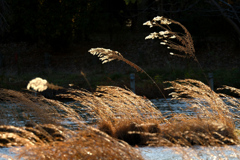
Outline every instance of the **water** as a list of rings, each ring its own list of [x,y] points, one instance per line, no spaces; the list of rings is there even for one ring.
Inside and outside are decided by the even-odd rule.
[[[162,99],[152,99],[151,102],[153,102],[156,107],[163,113],[161,114],[167,115],[173,113],[171,112],[178,113],[184,113],[182,112],[189,114],[193,114],[195,113],[189,110],[187,110],[187,106],[188,104],[186,102],[182,101],[167,99],[168,100]],[[168,106],[170,105],[170,107]],[[169,102],[169,105],[168,104]]]
[[[240,146],[236,146],[216,147],[207,147],[195,146],[193,147],[143,147],[137,148],[140,152],[144,159],[149,160],[190,160],[188,159],[196,160],[200,160],[198,159],[205,160],[220,160],[218,159],[225,160],[239,160],[240,158]],[[11,153],[11,148],[0,148],[0,155],[3,154],[8,155],[12,157],[16,156],[15,155],[12,151]],[[7,158],[0,158],[0,160],[4,160]]]
[[[218,159],[225,160],[239,160],[240,158],[240,146],[236,146],[216,147],[209,147],[196,146],[192,147],[171,147],[173,148],[165,147],[145,147],[139,148],[140,151],[144,159],[149,160],[190,160],[188,159],[196,160],[200,160],[198,159],[205,160],[220,160]]]
[[[236,160],[240,159],[240,146],[236,146],[216,147],[207,147],[196,146],[192,147],[184,147],[186,148],[180,147],[146,147],[141,147],[136,149],[139,149],[144,159],[149,160],[173,160],[194,159],[215,160],[221,159],[225,159]],[[163,114],[167,115],[171,113],[171,110],[175,112],[176,113],[182,113],[184,112],[188,114],[194,114],[191,110],[186,110],[187,106],[187,102],[175,101],[167,101],[170,103],[171,109],[170,109],[168,105],[164,99],[154,99],[152,100],[151,100],[156,106]],[[14,153],[10,152],[10,148],[0,148],[0,154],[4,154],[12,156],[14,156]],[[62,123],[71,123],[66,120]],[[10,114],[6,117],[11,118]],[[4,158],[0,158],[0,160],[4,160]]]
[[[7,160],[7,158],[1,158],[1,154],[4,155],[11,156],[9,157],[13,157],[16,155],[14,153],[10,151],[12,148],[0,148],[0,160]]]

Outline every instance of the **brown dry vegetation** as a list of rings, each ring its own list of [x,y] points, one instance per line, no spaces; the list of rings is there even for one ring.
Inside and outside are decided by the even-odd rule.
[[[225,97],[227,101],[223,101],[223,94],[218,94],[213,91],[206,85],[196,80],[187,79],[185,80],[180,80],[172,82],[172,87],[167,88],[176,90],[172,94],[175,99],[183,100],[189,103],[188,109],[193,111],[197,114],[192,116],[184,114],[172,114],[172,117],[168,120],[159,114],[157,118],[151,117],[144,120],[132,118],[131,120],[121,119],[111,122],[104,120],[99,124],[99,129],[119,139],[123,139],[133,145],[168,146],[172,146],[179,145],[183,146],[200,145],[208,146],[213,145],[238,144],[238,137],[234,134],[236,120],[234,119],[240,115],[236,114],[239,110],[239,100],[232,97]],[[228,104],[232,102],[232,105]]]
[[[10,107],[2,109],[2,115],[6,115],[6,111],[14,117],[23,114],[23,112],[10,113],[7,108],[11,108],[10,104],[15,103],[17,107],[21,107],[22,111],[28,113],[35,112],[34,119],[27,117],[23,117],[21,120],[15,117],[16,124],[20,122],[26,125],[22,127],[9,126],[7,121],[6,123],[3,116],[2,123],[0,130],[1,134],[0,141],[2,147],[19,146],[26,146],[18,150],[14,150],[19,154],[16,158],[37,159],[35,158],[44,159],[59,159],[61,156],[61,159],[96,159],[100,158],[107,159],[142,159],[139,153],[125,142],[113,138],[95,128],[90,127],[84,124],[83,119],[79,114],[79,109],[83,109],[83,106],[75,106],[75,109],[70,107],[72,104],[64,106],[62,103],[57,101],[48,99],[41,96],[36,97],[31,95],[31,94],[8,90],[1,90],[2,102]],[[71,88],[65,96],[70,96],[78,102],[82,101],[84,105],[94,103],[91,105],[86,107],[86,111],[89,115],[86,119],[100,118],[103,114],[100,109],[92,108],[96,102],[101,104],[107,109],[106,105],[108,104],[109,109],[110,100],[105,104],[106,100],[100,98],[87,91],[81,90],[71,90]],[[58,125],[63,121],[67,119],[70,121],[75,122],[74,126],[67,125],[68,128],[74,127],[76,131],[73,131]],[[52,119],[44,119],[43,122],[41,118],[43,114],[40,110],[46,108],[50,109],[47,112],[45,109],[45,115]],[[39,102],[42,106],[31,107],[31,103],[26,103],[31,101],[31,97],[37,105]],[[43,124],[48,122],[53,124]],[[33,110],[28,111],[29,107]],[[110,113],[109,111],[109,116],[113,117]],[[107,110],[104,114],[108,114]],[[50,116],[52,115],[57,115],[54,117]],[[58,96],[64,96],[63,94]],[[50,149],[53,152],[49,152]]]
[[[128,144],[132,145],[167,146],[189,146],[196,145],[211,146],[234,145],[239,143],[238,138],[235,132],[234,118],[239,116],[228,110],[233,108],[233,106],[228,105],[219,98],[224,95],[213,92],[209,87],[198,81],[189,79],[171,82],[173,86],[168,89],[175,89],[174,97],[179,99],[190,100],[187,97],[195,96],[189,103],[189,109],[192,109],[197,114],[191,116],[184,114],[172,114],[171,119],[166,119],[155,107],[149,100],[135,94],[130,91],[117,87],[109,86],[100,86],[97,91],[93,93],[83,90],[77,90],[69,89],[67,94],[62,94],[58,96],[72,98],[76,102],[82,103],[80,106],[69,107],[73,104],[63,106],[60,102],[56,103],[52,112],[58,117],[55,121],[58,123],[41,125],[40,119],[42,115],[41,108],[34,108],[35,116],[40,117],[30,121],[33,124],[29,124],[29,119],[25,119],[26,127],[1,126],[1,140],[2,146],[14,146],[24,145],[25,147],[17,151],[19,158],[24,157],[27,159],[32,159],[29,157],[42,157],[39,159],[44,159],[51,157],[59,158],[59,156],[74,159],[82,158],[83,159],[95,159],[98,157],[104,157],[108,159],[113,156],[110,152],[114,152],[115,157],[124,154],[129,159],[138,155],[140,160],[141,156],[132,148]],[[75,131],[70,130],[57,125],[66,118],[75,122]],[[96,119],[96,124],[98,129],[89,127],[81,121],[84,120],[91,120]],[[14,102],[15,91],[8,91],[8,99],[5,103],[11,104],[11,96]],[[238,110],[240,102],[236,99],[227,96],[229,102],[235,103],[235,109]],[[50,102],[50,100],[40,96],[34,98],[43,102],[45,101]],[[84,109],[85,114],[84,119],[79,114],[79,110]],[[18,92],[18,96],[23,96],[32,96],[25,93]],[[22,109],[28,109],[29,106],[22,106]],[[15,113],[21,116],[21,112]],[[71,129],[71,124],[67,127]],[[180,95],[184,95],[183,99]],[[22,97],[21,101],[25,100]],[[64,111],[64,114],[59,111]],[[120,154],[115,154],[116,151]],[[20,106],[20,99],[18,105]],[[53,121],[51,118],[49,122]],[[39,125],[34,122],[40,123]]]
[[[14,150],[17,154],[16,160],[21,158],[30,159],[143,159],[138,151],[133,146],[190,146],[196,145],[209,146],[216,146],[235,145],[240,143],[235,131],[235,126],[238,122],[239,118],[238,114],[240,105],[240,100],[220,93],[216,93],[205,84],[199,81],[190,79],[185,80],[167,81],[171,86],[166,90],[171,90],[171,96],[175,99],[188,102],[188,109],[194,112],[193,116],[185,113],[173,113],[167,117],[158,110],[150,100],[135,94],[130,90],[112,86],[99,86],[93,93],[83,89],[65,89],[64,93],[58,94],[57,97],[71,99],[73,102],[69,104],[46,98],[39,94],[35,96],[34,93],[13,91],[14,90],[0,89],[1,110],[0,127],[0,147],[20,146],[24,146]],[[171,31],[171,34],[179,36],[178,39],[183,46],[179,49],[186,50],[186,54],[198,62],[194,54],[194,50],[190,35],[184,27],[185,35],[182,37]],[[122,57],[120,53],[116,56],[114,51],[107,52],[103,49],[98,49],[101,60],[108,62],[115,59],[122,60],[139,71],[146,72],[133,63]],[[168,25],[172,20],[159,17],[147,24],[151,25],[155,25],[157,20],[164,20],[164,24]],[[227,86],[223,89],[229,89],[239,94],[239,89]],[[176,47],[174,44],[168,41],[169,46]],[[150,34],[154,39],[157,34]],[[174,21],[171,23],[182,25]],[[173,37],[168,35],[166,38]],[[158,86],[148,75],[151,80]]]
[[[137,151],[126,143],[122,141],[119,141],[93,128],[89,128],[86,130],[76,132],[77,135],[72,138],[67,140],[63,142],[56,142],[37,146],[25,147],[25,149],[20,149],[19,153],[18,158],[33,159],[90,159],[132,159],[141,160],[143,159]]]

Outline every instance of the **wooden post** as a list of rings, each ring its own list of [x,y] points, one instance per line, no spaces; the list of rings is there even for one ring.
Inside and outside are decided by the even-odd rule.
[[[213,73],[208,73],[209,84],[211,89],[214,90],[214,86]]]
[[[130,75],[130,86],[131,90],[135,93],[135,75],[136,74],[132,73]]]

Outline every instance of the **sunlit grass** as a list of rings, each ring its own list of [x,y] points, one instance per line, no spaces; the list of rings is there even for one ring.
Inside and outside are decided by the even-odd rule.
[[[15,158],[37,159],[143,159],[140,154],[133,146],[148,146],[157,147],[162,146],[173,147],[177,147],[176,151],[183,153],[186,159],[198,153],[194,152],[185,153],[184,147],[191,147],[195,145],[206,146],[227,146],[239,144],[239,131],[235,129],[235,124],[239,123],[239,111],[240,103],[239,99],[211,90],[209,86],[199,80],[189,79],[195,74],[193,71],[185,73],[183,79],[171,81],[169,80],[164,83],[166,77],[162,77],[158,75],[151,75],[134,63],[123,57],[121,53],[112,50],[101,48],[94,48],[89,50],[90,54],[97,55],[102,62],[105,63],[115,60],[119,60],[125,62],[147,78],[153,83],[163,98],[168,91],[173,99],[184,101],[188,103],[188,107],[194,114],[190,115],[184,113],[172,113],[166,117],[161,112],[148,98],[136,94],[126,88],[113,86],[97,86],[95,90],[89,91],[78,87],[74,88],[69,88],[64,80],[67,75],[60,74],[52,77],[57,85],[64,84],[64,92],[54,95],[58,98],[71,99],[71,103],[65,103],[55,100],[46,98],[40,94],[36,94],[5,89],[0,89],[0,99],[4,106],[0,112],[1,118],[0,132],[1,131],[0,143],[2,147],[24,146],[14,150],[17,154]],[[149,39],[159,38],[162,45],[166,45],[175,50],[182,52],[181,54],[176,53],[170,54],[180,57],[191,58],[200,65],[194,53],[195,51],[190,33],[183,25],[178,22],[162,17],[156,17],[152,20],[145,23],[151,27],[157,26],[164,30],[158,33],[154,32],[145,38]],[[184,33],[180,34],[171,30],[169,24],[175,24],[183,28]],[[239,89],[225,85],[224,88],[239,94]],[[87,85],[90,85],[91,81],[83,71],[81,77],[87,81]],[[10,121],[4,121],[7,115],[11,115],[11,120],[15,122],[15,126],[10,125]],[[122,78],[121,74],[116,74],[108,79],[112,80]],[[53,82],[50,77],[50,81],[47,76],[43,78],[48,80],[49,84]],[[72,79],[81,78],[77,75],[68,78]],[[51,85],[46,85],[44,89],[50,89]],[[162,90],[164,85],[168,86],[165,91]],[[171,40],[176,39],[178,43]]]

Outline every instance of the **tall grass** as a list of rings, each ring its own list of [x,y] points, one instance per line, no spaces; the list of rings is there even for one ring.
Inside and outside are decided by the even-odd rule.
[[[72,103],[63,103],[57,100],[48,99],[41,95],[36,96],[31,93],[14,91],[5,89],[0,89],[0,100],[2,101],[0,135],[0,146],[4,147],[17,146],[25,146],[14,150],[17,154],[16,160],[22,158],[29,159],[143,159],[138,151],[131,146],[178,146],[177,151],[185,154],[185,150],[180,147],[189,147],[194,145],[209,146],[216,146],[235,145],[240,143],[235,129],[235,125],[239,119],[239,114],[240,100],[221,93],[217,93],[210,89],[210,87],[200,81],[191,79],[185,79],[183,80],[167,81],[171,86],[165,89],[172,91],[170,95],[175,99],[187,102],[188,109],[195,113],[191,115],[184,113],[173,113],[166,118],[149,99],[137,95],[129,90],[114,86],[98,86],[94,93],[83,89],[64,89],[64,93],[58,94],[56,97],[72,99]],[[158,38],[162,40],[161,44],[166,45],[173,49],[184,52],[186,55],[171,53],[180,57],[191,57],[197,62],[192,39],[190,34],[184,26],[178,22],[162,17],[156,17],[152,20],[145,23],[151,27],[158,26],[165,30],[158,33],[152,33],[145,39],[154,38]],[[99,56],[103,63],[109,62],[113,60],[122,60],[137,70],[148,75],[143,69],[123,57],[119,52],[101,48],[89,49],[89,53]],[[173,32],[169,26],[172,23],[178,25],[183,28],[184,34]],[[223,89],[228,89],[239,94],[239,89],[225,85]],[[10,114],[12,115],[10,122],[6,120]],[[181,44],[178,44],[171,39],[175,39]],[[52,86],[46,85],[45,89]],[[192,153],[188,153],[189,158]]]
[[[93,128],[89,128],[86,130],[78,131],[74,137],[63,142],[56,142],[48,144],[37,146],[26,147],[17,151],[19,153],[17,158],[34,159],[74,159],[90,159],[88,160],[95,159],[131,159],[142,160],[141,155],[133,148],[126,143],[117,140]]]
[[[45,122],[37,119],[29,118],[33,124],[25,124],[25,127],[2,126],[2,139],[8,140],[5,146],[20,145],[24,145],[25,147],[16,151],[18,158],[35,159],[33,158],[46,159],[49,157],[60,158],[58,156],[75,159],[83,158],[81,159],[97,159],[97,157],[103,157],[109,160],[112,155],[110,152],[117,152],[116,156],[124,155],[129,156],[125,159],[130,159],[138,155],[141,160],[141,156],[135,150],[128,145],[171,146],[190,146],[194,145],[213,146],[217,146],[238,144],[238,139],[235,133],[234,118],[239,115],[230,112],[233,108],[220,99],[221,94],[213,92],[215,96],[219,96],[218,103],[213,103],[210,88],[201,82],[188,79],[169,82],[173,85],[167,89],[176,89],[172,94],[175,98],[187,101],[191,100],[189,108],[196,113],[195,115],[177,114],[173,114],[170,119],[166,119],[156,107],[147,99],[136,95],[130,91],[118,87],[108,86],[100,86],[94,93],[82,90],[69,89],[67,93],[58,95],[65,98],[71,98],[76,102],[82,103],[80,106],[64,105],[59,102],[55,103],[53,108],[53,101],[40,96],[44,101],[51,102],[52,111],[58,118],[48,120],[49,123],[56,122],[55,125],[46,127],[40,124]],[[75,131],[59,128],[62,123],[66,119],[70,120],[75,123]],[[240,103],[237,99],[227,97],[230,102],[236,106],[234,108],[237,112]],[[93,128],[82,121],[86,120],[89,121],[94,119],[98,128]],[[38,112],[39,108],[34,108],[36,113],[35,116],[41,118],[41,112]],[[18,95],[25,95],[19,92]],[[80,112],[84,117],[79,116]],[[71,129],[71,124],[67,127]],[[55,128],[55,132],[50,132]],[[13,95],[8,96],[13,98]],[[24,109],[30,106],[25,106]]]
[[[84,159],[97,159],[101,158],[106,159],[142,159],[139,153],[127,143],[122,141],[117,140],[111,137],[97,129],[85,124],[85,120],[94,119],[98,120],[103,119],[110,121],[115,119],[113,113],[119,112],[115,109],[110,110],[110,106],[106,107],[106,106],[111,104],[112,100],[106,100],[108,96],[100,98],[100,95],[109,89],[99,88],[99,92],[93,93],[83,90],[77,90],[69,89],[68,93],[58,96],[72,98],[77,102],[82,102],[82,106],[73,106],[73,104],[67,105],[55,100],[51,100],[40,96],[36,97],[26,93],[8,90],[4,90],[7,95],[1,94],[3,99],[6,104],[14,103],[18,106],[25,112],[29,114],[34,113],[33,118],[29,117],[23,117],[23,119],[16,119],[16,124],[19,122],[24,123],[22,127],[17,127],[8,125],[8,122],[3,123],[0,128],[1,133],[0,142],[2,147],[19,146],[25,146],[24,148],[20,148],[14,151],[19,155],[16,159],[26,158],[24,159]],[[81,117],[79,111],[84,108],[84,105],[92,104],[94,104],[85,107],[87,113],[85,117]],[[110,87],[109,91],[116,92],[115,95],[121,94],[121,88]],[[130,105],[130,103],[134,101],[130,98],[121,103],[128,102],[124,105]],[[99,102],[104,108],[92,108]],[[136,101],[140,105],[146,104],[151,102]],[[40,103],[42,105],[36,105],[31,107],[32,102],[32,98],[36,104]],[[21,115],[22,113],[17,112],[15,113],[8,113],[10,114]],[[66,119],[70,122],[64,128]],[[7,112],[8,108],[6,108],[0,111]],[[123,93],[121,96],[125,96],[125,100],[128,97]],[[20,99],[15,99],[15,96],[22,98]],[[49,119],[44,118],[41,116],[47,116]],[[73,127],[75,131],[69,130]],[[139,98],[138,95],[132,98]],[[46,113],[41,113],[43,109]],[[115,108],[120,106],[119,103]],[[46,112],[45,108],[49,109]],[[119,93],[115,91],[120,90]],[[105,110],[107,112],[100,112]],[[130,93],[128,90],[126,93]],[[30,112],[28,109],[31,108]]]

